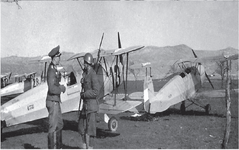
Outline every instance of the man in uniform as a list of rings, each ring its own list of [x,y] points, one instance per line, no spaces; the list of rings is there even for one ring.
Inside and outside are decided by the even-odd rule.
[[[49,119],[48,139],[48,149],[52,149],[56,148],[58,149],[62,148],[62,134],[63,122],[60,104],[61,100],[60,95],[62,91],[64,93],[66,89],[64,85],[60,85],[59,83],[61,79],[61,75],[59,71],[57,69],[57,65],[59,65],[61,53],[59,51],[60,47],[58,44],[58,46],[54,48],[50,51],[48,55],[50,56],[52,61],[49,65],[47,73],[47,79],[48,91],[46,101],[46,106],[49,113],[48,119]]]
[[[96,73],[93,68],[93,58],[91,54],[90,53],[86,53],[84,57],[84,68],[83,77],[81,80],[83,91],[82,93],[81,91],[81,99],[83,99],[83,107],[80,113],[78,125],[78,130],[83,142],[83,144],[81,148],[87,149],[91,149],[93,148],[94,138],[96,135],[96,119],[95,121],[96,114],[99,109],[98,101],[97,98],[99,94],[100,88],[100,86]]]

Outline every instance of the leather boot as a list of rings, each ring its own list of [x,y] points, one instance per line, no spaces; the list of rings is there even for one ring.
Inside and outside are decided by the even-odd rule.
[[[56,148],[58,149],[62,149],[62,130],[60,130],[56,132]]]
[[[48,133],[48,149],[55,149],[56,147],[56,143],[55,132],[51,133]]]
[[[86,136],[86,149],[92,149],[94,148],[90,146],[90,137],[87,133]]]
[[[80,149],[86,149],[86,139],[84,134],[79,135],[81,136],[82,140],[81,144],[82,143],[81,145],[80,143]]]

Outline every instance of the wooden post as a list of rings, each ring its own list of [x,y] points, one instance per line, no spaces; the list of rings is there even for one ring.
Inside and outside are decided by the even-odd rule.
[[[226,60],[227,72],[227,84],[225,92],[227,93],[225,93],[226,107],[227,110],[226,115],[226,126],[225,130],[224,135],[222,146],[223,149],[226,149],[227,147],[228,142],[231,129],[230,130],[231,124],[231,114],[230,107],[231,103],[230,94],[230,88],[231,80],[230,82],[231,76],[230,78],[231,74],[231,62],[229,66],[229,60]]]

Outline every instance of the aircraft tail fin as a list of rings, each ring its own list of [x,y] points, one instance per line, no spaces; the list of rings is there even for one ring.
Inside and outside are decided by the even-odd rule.
[[[150,100],[153,96],[154,98],[154,88],[152,78],[151,76],[146,76],[144,80],[144,110],[147,112],[151,111],[150,110]]]

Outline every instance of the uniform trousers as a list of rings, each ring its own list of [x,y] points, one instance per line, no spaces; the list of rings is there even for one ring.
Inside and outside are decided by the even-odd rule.
[[[84,111],[83,109],[80,113],[79,117],[78,126],[78,130],[79,134],[83,135],[85,134],[89,134],[87,135],[95,137],[96,135],[96,119],[95,121],[96,112],[92,112],[88,113],[87,114],[86,116],[86,112],[82,112]]]
[[[46,104],[46,106],[49,113],[48,120],[49,118],[49,126],[48,133],[51,133],[56,132],[62,130],[63,126],[62,112],[61,111],[60,103],[55,101],[48,101],[47,99]]]

